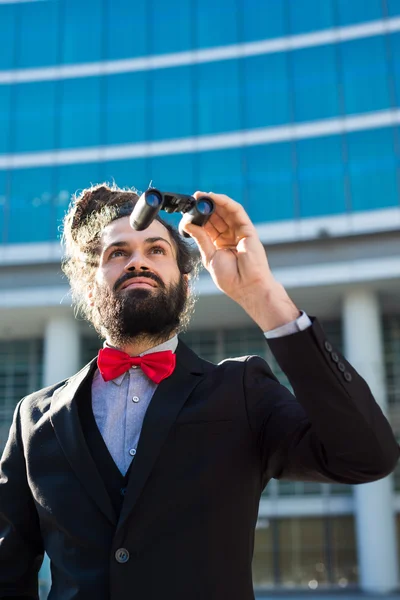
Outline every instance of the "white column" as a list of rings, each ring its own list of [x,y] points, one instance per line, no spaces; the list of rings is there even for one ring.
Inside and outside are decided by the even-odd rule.
[[[72,315],[64,314],[52,317],[48,320],[45,331],[44,348],[44,359],[43,384],[45,387],[56,383],[76,373],[80,366],[80,340],[78,323]],[[45,558],[39,573],[40,597],[46,598],[50,588],[51,577],[49,560],[46,554]]]
[[[376,482],[355,486],[356,529],[360,585],[363,590],[374,593],[386,593],[394,590],[398,582],[398,565],[395,516],[394,511],[392,477],[390,476]],[[383,339],[378,298],[374,292],[366,289],[353,289],[344,296],[343,313],[345,356],[354,367],[367,382],[376,400],[387,416],[387,409],[385,380]]]
[[[44,357],[44,386],[52,385],[63,379],[72,375],[80,368],[80,345],[78,321],[71,315],[63,315],[50,318],[47,324],[45,332]]]

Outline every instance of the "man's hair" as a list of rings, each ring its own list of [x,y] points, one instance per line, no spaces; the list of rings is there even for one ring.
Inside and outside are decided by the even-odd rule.
[[[130,215],[140,196],[135,189],[123,189],[116,186],[102,183],[83,190],[79,195],[74,194],[71,203],[63,221],[62,242],[64,249],[64,256],[62,262],[62,268],[70,283],[73,302],[81,314],[93,323],[93,312],[94,308],[89,305],[87,294],[89,289],[93,286],[99,262],[101,247],[100,240],[103,229],[113,221]],[[199,256],[194,253],[189,245],[176,229],[157,215],[156,220],[163,224],[167,230],[176,248],[177,264],[181,274],[189,274],[192,280],[198,275],[200,264]]]

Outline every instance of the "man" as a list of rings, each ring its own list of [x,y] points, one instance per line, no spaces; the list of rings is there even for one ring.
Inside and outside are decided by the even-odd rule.
[[[0,469],[0,598],[37,598],[37,573],[45,549],[53,566],[50,599],[143,600],[249,600],[253,598],[251,560],[260,494],[270,478],[355,484],[374,481],[391,473],[400,455],[393,433],[364,380],[339,352],[336,356],[317,319],[299,311],[270,271],[266,254],[253,225],[242,206],[226,196],[210,193],[217,208],[205,227],[186,224],[185,229],[197,243],[202,261],[218,287],[247,312],[265,334],[271,349],[295,391],[296,398],[277,381],[266,362],[257,356],[228,359],[216,366],[199,358],[177,336],[191,313],[189,285],[195,262],[184,240],[158,218],[144,232],[131,229],[128,218],[138,195],[102,185],[84,191],[66,215],[64,233],[66,256],[64,267],[76,302],[106,341],[98,357],[71,378],[26,397],[18,404]]]

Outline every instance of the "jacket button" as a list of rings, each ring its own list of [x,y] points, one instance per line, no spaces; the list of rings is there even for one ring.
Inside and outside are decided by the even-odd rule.
[[[340,361],[337,365],[338,369],[343,373],[345,370],[345,365],[341,362]]]
[[[115,557],[118,563],[124,563],[128,562],[129,558],[129,552],[127,549],[123,548],[119,548],[115,553]]]
[[[334,362],[337,363],[339,362],[339,357],[337,353],[336,352],[332,352],[331,357]]]
[[[332,344],[330,342],[326,341],[325,341],[324,345],[326,350],[329,352],[332,352],[333,348]]]
[[[343,375],[346,381],[348,382],[352,381],[352,375],[348,372],[344,372],[344,375]]]

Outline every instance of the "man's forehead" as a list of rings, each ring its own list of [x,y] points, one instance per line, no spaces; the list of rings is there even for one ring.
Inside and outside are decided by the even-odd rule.
[[[106,247],[111,243],[115,241],[127,241],[144,240],[149,237],[154,237],[159,236],[165,239],[174,245],[168,231],[163,224],[155,220],[151,223],[149,227],[142,231],[136,231],[130,226],[129,217],[122,217],[112,222],[103,229],[101,237],[101,243],[102,247]]]

